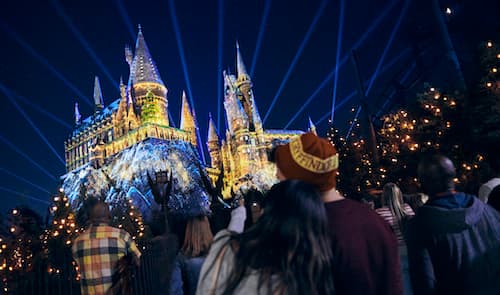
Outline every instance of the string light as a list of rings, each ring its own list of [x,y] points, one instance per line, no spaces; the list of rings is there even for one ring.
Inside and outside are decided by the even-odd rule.
[[[493,43],[490,41],[489,40],[486,44],[486,45],[488,48],[492,48],[493,47]]]

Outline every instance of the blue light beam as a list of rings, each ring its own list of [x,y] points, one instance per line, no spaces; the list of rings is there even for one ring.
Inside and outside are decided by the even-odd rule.
[[[303,50],[315,28],[317,23],[319,20],[328,2],[327,0],[323,0],[320,5],[314,17],[312,22],[309,27],[307,32],[294,57],[274,97],[269,108],[264,116],[263,123],[265,123],[271,112],[289,77],[295,66],[303,51]]]
[[[44,188],[30,181],[25,178],[14,173],[8,170],[1,167],[0,166],[0,171],[4,172],[4,173],[9,175],[25,183],[30,185],[39,190],[48,194],[50,194],[50,192]]]
[[[254,72],[257,59],[260,51],[261,45],[262,42],[265,29],[265,25],[266,25],[270,10],[272,2],[272,0],[266,0],[264,9],[260,25],[255,49],[254,54],[252,60],[250,71],[250,77],[253,77]]]
[[[136,37],[136,34],[135,34],[133,26],[129,16],[126,9],[122,2],[122,0],[114,0],[114,2],[127,28],[132,39],[133,41]]]
[[[8,99],[15,107],[36,132],[44,142],[54,154],[60,161],[62,165],[65,165],[65,162],[48,140],[45,136],[40,130],[34,123],[26,113],[18,104],[12,96],[12,95],[8,90],[8,89],[4,87],[2,83],[0,83],[0,89],[5,95]]]
[[[405,2],[402,10],[395,25],[392,30],[390,36],[382,54],[378,62],[377,66],[373,75],[372,75],[365,94],[364,93],[363,97],[367,98],[373,85],[375,80],[378,76],[378,74],[385,60],[387,54],[391,46],[395,36],[398,31],[401,24],[403,18],[406,14],[406,12],[409,6],[410,0],[405,1]],[[363,107],[360,105],[357,110],[356,114],[347,134],[346,135],[346,139],[348,139]]]
[[[38,105],[31,102],[30,99],[20,95],[12,90],[3,85],[3,87],[7,89],[17,100],[29,106],[36,111],[37,111],[53,120],[63,126],[69,130],[73,129],[71,125],[62,120],[57,116]]]
[[[115,88],[115,89],[119,89],[118,83],[115,81],[107,68],[99,58],[88,42],[80,31],[76,27],[71,19],[66,13],[62,7],[57,0],[52,0],[51,3],[57,14],[64,22],[69,28],[73,34],[78,40],[83,47],[105,75],[111,83]]]
[[[28,199],[42,203],[46,205],[50,205],[51,204],[49,201],[45,200],[35,197],[24,194],[13,190],[2,186],[0,186],[0,190],[2,190],[15,195]]]
[[[169,10],[175,34],[179,53],[183,70],[183,74],[185,79],[189,98],[192,110],[195,110],[195,106],[192,93],[191,87],[186,60],[184,52],[182,39],[177,17],[175,4],[175,0],[169,0]],[[199,142],[201,153],[203,163],[206,163],[203,145]],[[197,129],[197,135],[198,141],[202,140],[201,139],[199,129]]]
[[[222,94],[223,90],[222,75],[223,68],[222,70],[223,48],[223,38],[224,4],[224,0],[218,0],[218,51],[217,55],[218,59],[217,70],[217,126],[218,130],[220,130],[221,104]]]
[[[341,0],[340,3],[340,14],[338,31],[337,38],[337,42],[336,61],[334,82],[333,89],[332,103],[331,122],[333,122],[334,117],[334,113],[336,101],[337,93],[338,74],[339,68],[339,64],[342,40],[344,20],[345,4],[345,0]]]
[[[54,180],[58,180],[59,179],[49,172],[39,164],[33,160],[33,159],[23,152],[17,147],[12,143],[2,136],[0,134],[0,140],[14,151],[20,155],[32,164],[39,169],[46,175],[52,179]]]
[[[90,106],[93,106],[93,104],[89,98],[85,95],[73,84],[65,78],[65,76],[56,69],[42,56],[37,52],[16,32],[11,28],[7,24],[0,21],[0,25],[4,31],[18,43],[25,50],[31,55],[35,58],[51,72],[55,76],[60,80],[80,98],[83,98],[86,103]]]
[[[364,33],[351,48],[357,48],[361,46],[361,45],[371,33],[382,21],[392,9],[399,1],[392,1],[384,10],[372,23]],[[321,83],[311,95],[287,124],[286,126],[289,126],[321,91],[329,82],[332,79],[336,72],[337,66],[335,66],[333,70],[327,75]],[[339,69],[347,62],[350,56],[347,53],[340,61]]]
[[[398,55],[385,65],[380,72],[380,75],[384,73],[397,63],[400,59],[411,51],[410,47],[405,49],[405,50],[401,51],[399,55]],[[337,105],[336,111],[338,110],[357,94],[357,90],[354,90]],[[325,120],[331,115],[330,111],[329,111],[323,115],[315,124],[318,125],[320,124]],[[365,79],[364,84],[365,84],[369,83],[369,79]]]

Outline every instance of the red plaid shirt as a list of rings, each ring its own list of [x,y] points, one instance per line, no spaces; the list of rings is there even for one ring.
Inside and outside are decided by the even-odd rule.
[[[141,254],[131,236],[124,230],[112,227],[106,224],[98,224],[90,227],[77,238],[75,240],[72,248],[73,256],[80,268],[82,295],[91,294],[104,295],[111,286],[116,263],[119,259],[129,253],[139,258]]]

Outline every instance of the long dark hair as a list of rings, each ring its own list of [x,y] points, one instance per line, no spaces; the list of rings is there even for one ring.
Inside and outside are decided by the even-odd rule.
[[[266,196],[264,203],[264,213],[253,226],[243,233],[232,235],[229,244],[238,244],[235,257],[235,266],[226,284],[224,294],[232,294],[250,269],[257,270],[259,274],[259,286],[268,286],[270,293],[293,294],[301,294],[305,292],[309,294],[334,294],[332,271],[332,256],[327,229],[327,219],[324,207],[319,193],[313,186],[297,180],[287,180],[273,186]],[[272,275],[278,278],[278,283],[274,285],[271,279]]]

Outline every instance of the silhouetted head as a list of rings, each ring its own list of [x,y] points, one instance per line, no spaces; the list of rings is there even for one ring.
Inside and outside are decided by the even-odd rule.
[[[423,191],[431,197],[438,193],[445,192],[454,188],[454,179],[456,174],[456,170],[451,160],[443,155],[430,155],[422,158],[418,166],[418,176],[422,185]]]
[[[92,223],[104,223],[108,224],[111,220],[111,215],[108,204],[102,201],[97,201],[94,205],[91,210],[90,215],[90,219]]]

